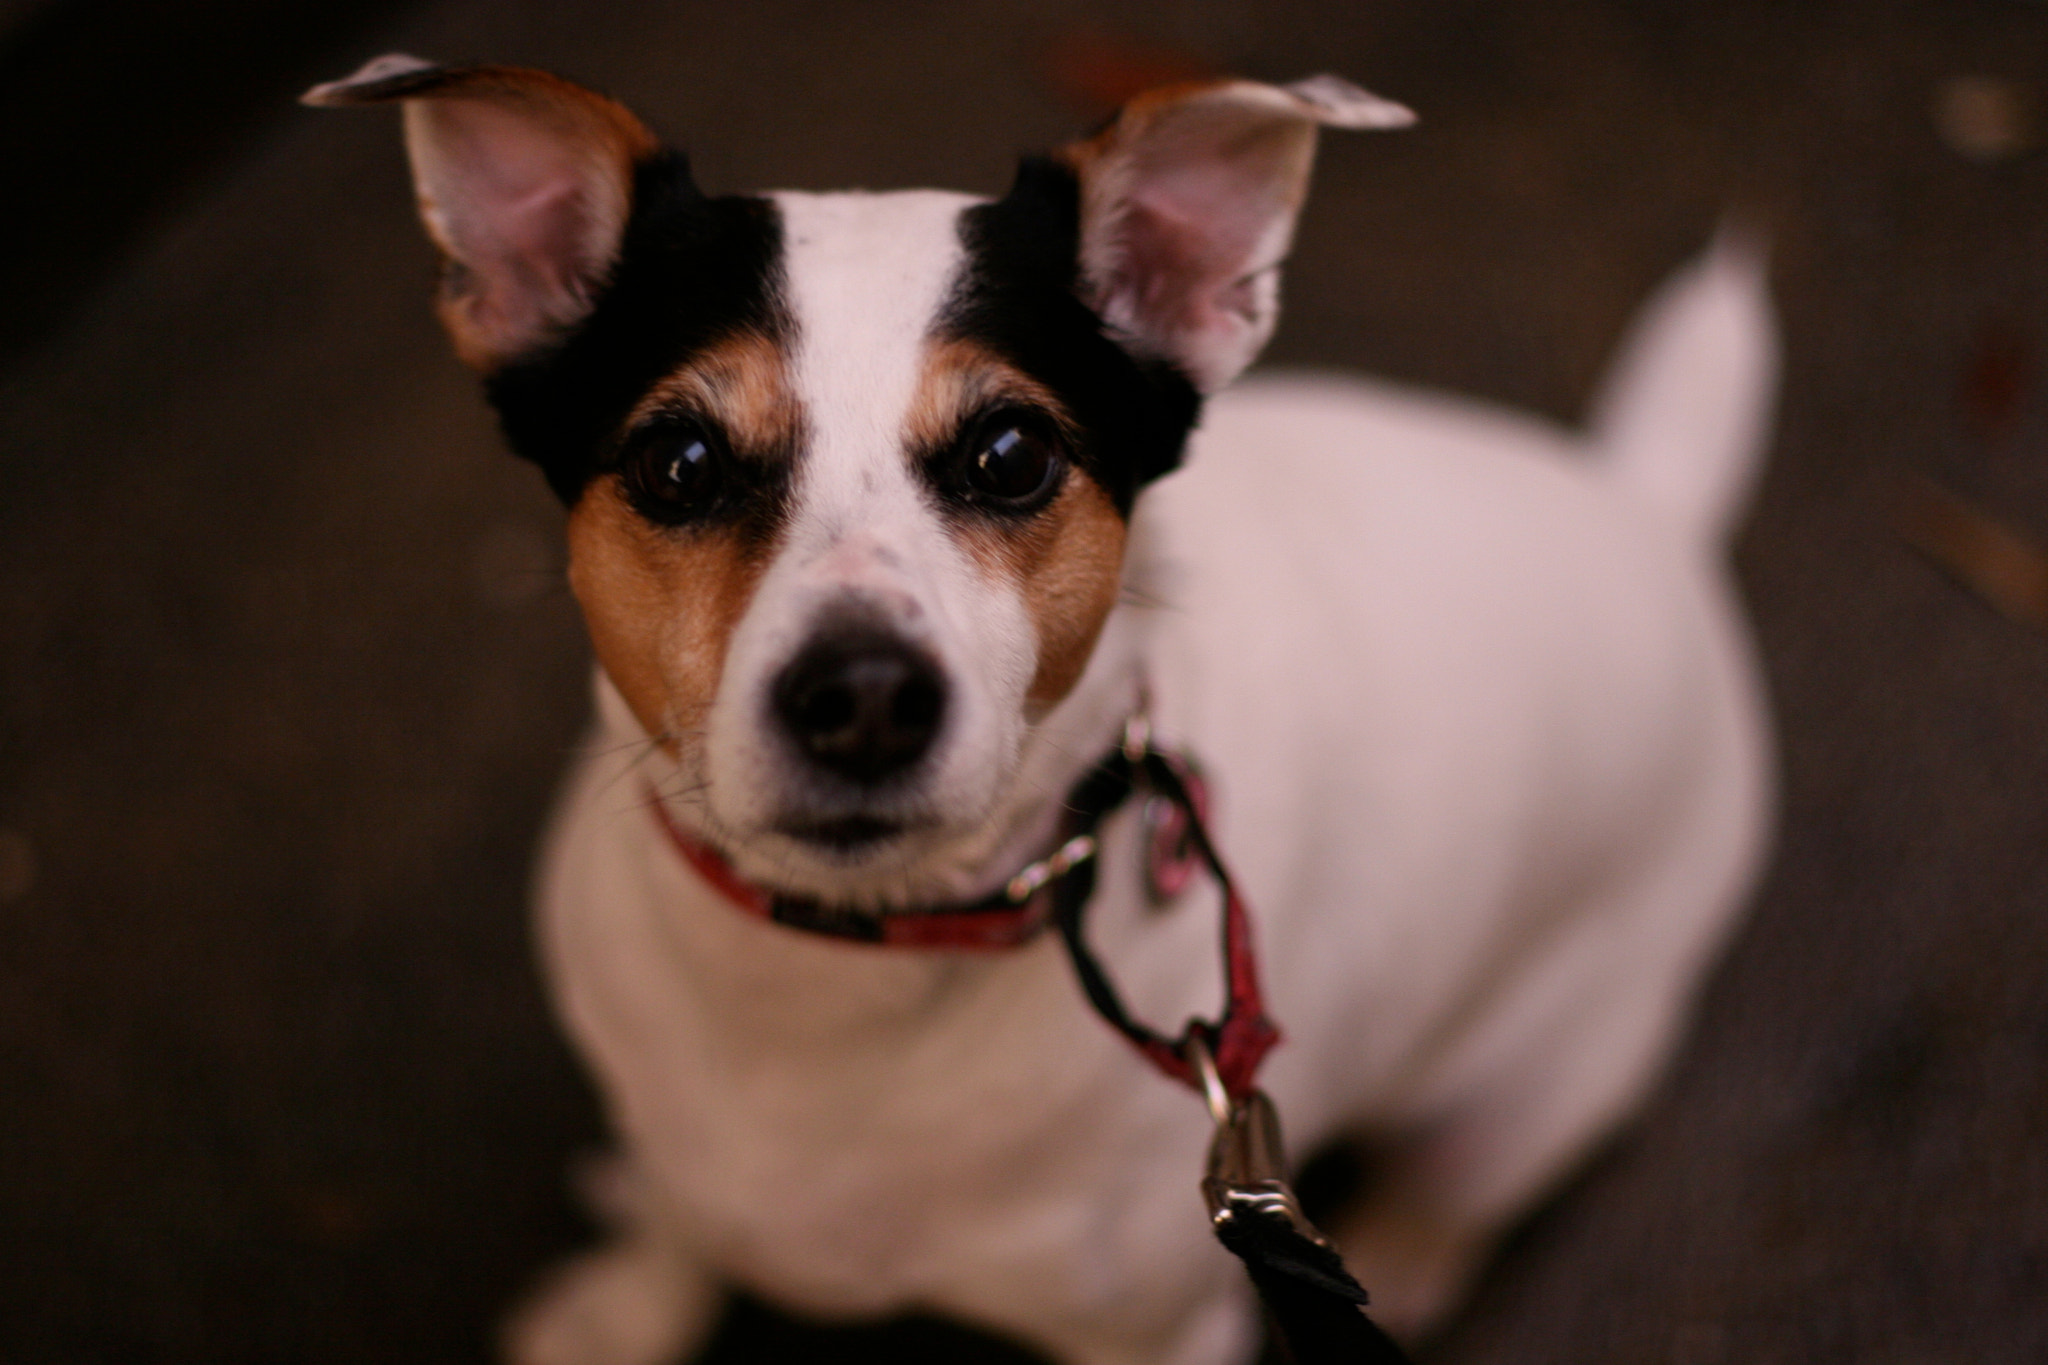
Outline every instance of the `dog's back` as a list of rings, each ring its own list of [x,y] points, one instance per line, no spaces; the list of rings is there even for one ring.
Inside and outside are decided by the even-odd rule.
[[[1727,238],[1672,280],[1641,314],[1583,436],[1481,404],[1340,377],[1256,377],[1212,402],[1188,468],[1155,489],[1134,525],[1133,565],[1160,726],[1215,769],[1220,837],[1262,915],[1264,948],[1297,1045],[1275,1055],[1270,1080],[1302,1138],[1368,1130],[1381,1137],[1402,1208],[1361,1210],[1347,1245],[1386,1320],[1418,1325],[1440,1313],[1492,1227],[1533,1198],[1639,1096],[1674,1039],[1696,980],[1739,908],[1765,843],[1770,783],[1765,706],[1724,564],[1725,538],[1760,461],[1774,391],[1776,348],[1759,257]]]

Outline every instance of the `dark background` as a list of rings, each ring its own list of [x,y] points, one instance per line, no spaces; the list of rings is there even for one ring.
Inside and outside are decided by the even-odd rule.
[[[1414,133],[1327,139],[1272,359],[1367,368],[1574,418],[1631,308],[1735,206],[1770,228],[1788,352],[1778,445],[1738,551],[1783,729],[1783,835],[1753,920],[1709,990],[1696,1038],[1647,1115],[1518,1236],[1431,1362],[2038,1361],[2048,1357],[2048,580],[2048,408],[2042,394],[2048,248],[2048,6],[2020,1],[1592,0],[1031,4],[311,3],[8,0],[0,5],[0,784],[0,1360],[40,1362],[476,1361],[519,1286],[585,1234],[563,1189],[566,1160],[599,1136],[595,1105],[550,1025],[528,960],[522,900],[532,838],[585,710],[585,653],[555,549],[559,517],[534,473],[509,459],[427,312],[432,260],[412,220],[394,118],[298,110],[290,94],[386,49],[550,65],[617,93],[693,152],[706,187],[1003,186],[1015,152],[1063,140],[1146,76],[1215,68],[1275,79],[1337,69],[1421,111]],[[727,1327],[723,1359],[971,1358],[945,1336],[829,1337],[748,1312]]]

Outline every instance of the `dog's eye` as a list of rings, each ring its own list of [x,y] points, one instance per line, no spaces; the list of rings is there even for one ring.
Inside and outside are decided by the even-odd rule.
[[[696,519],[708,513],[720,497],[725,477],[724,450],[715,433],[693,421],[666,422],[634,438],[621,463],[621,476],[633,507],[651,520],[672,525]]]
[[[963,473],[968,492],[975,501],[1014,510],[1028,510],[1041,504],[1057,486],[1064,465],[1056,441],[1040,424],[1017,414],[1000,415],[979,425],[967,448],[967,461]]]

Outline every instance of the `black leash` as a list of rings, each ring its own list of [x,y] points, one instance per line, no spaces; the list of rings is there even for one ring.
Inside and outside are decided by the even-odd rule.
[[[1181,762],[1152,748],[1142,720],[1131,723],[1122,747],[1108,755],[1070,796],[1074,831],[1093,836],[1104,819],[1142,786],[1172,804],[1184,820],[1188,839],[1224,894],[1222,941],[1227,1003],[1221,1020],[1189,1019],[1174,1039],[1133,1018],[1085,938],[1084,917],[1096,875],[1093,859],[1076,864],[1057,883],[1055,919],[1089,1004],[1162,1071],[1203,1093],[1216,1125],[1202,1188],[1217,1239],[1243,1264],[1265,1307],[1284,1358],[1296,1365],[1406,1365],[1406,1355],[1363,1311],[1369,1298],[1326,1237],[1309,1222],[1287,1180],[1277,1114],[1269,1098],[1253,1084],[1258,1064],[1281,1036],[1263,1010],[1247,908],[1208,837],[1189,771]]]

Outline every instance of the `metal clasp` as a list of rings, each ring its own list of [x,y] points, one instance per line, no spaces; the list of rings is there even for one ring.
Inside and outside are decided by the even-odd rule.
[[[1133,765],[1140,764],[1150,751],[1151,729],[1146,701],[1141,697],[1138,707],[1125,721],[1121,742],[1121,748],[1124,758]]]
[[[1092,835],[1083,834],[1071,838],[1050,856],[1026,866],[1006,884],[1005,896],[1011,903],[1021,905],[1046,884],[1062,877],[1079,863],[1093,856],[1097,850],[1097,842]]]
[[[1334,1252],[1331,1242],[1306,1218],[1286,1177],[1284,1151],[1276,1109],[1262,1091],[1252,1090],[1240,1099],[1229,1096],[1206,1042],[1198,1035],[1190,1036],[1186,1051],[1201,1084],[1215,1127],[1202,1188],[1213,1226],[1221,1228],[1242,1217],[1280,1215],[1302,1238]]]

